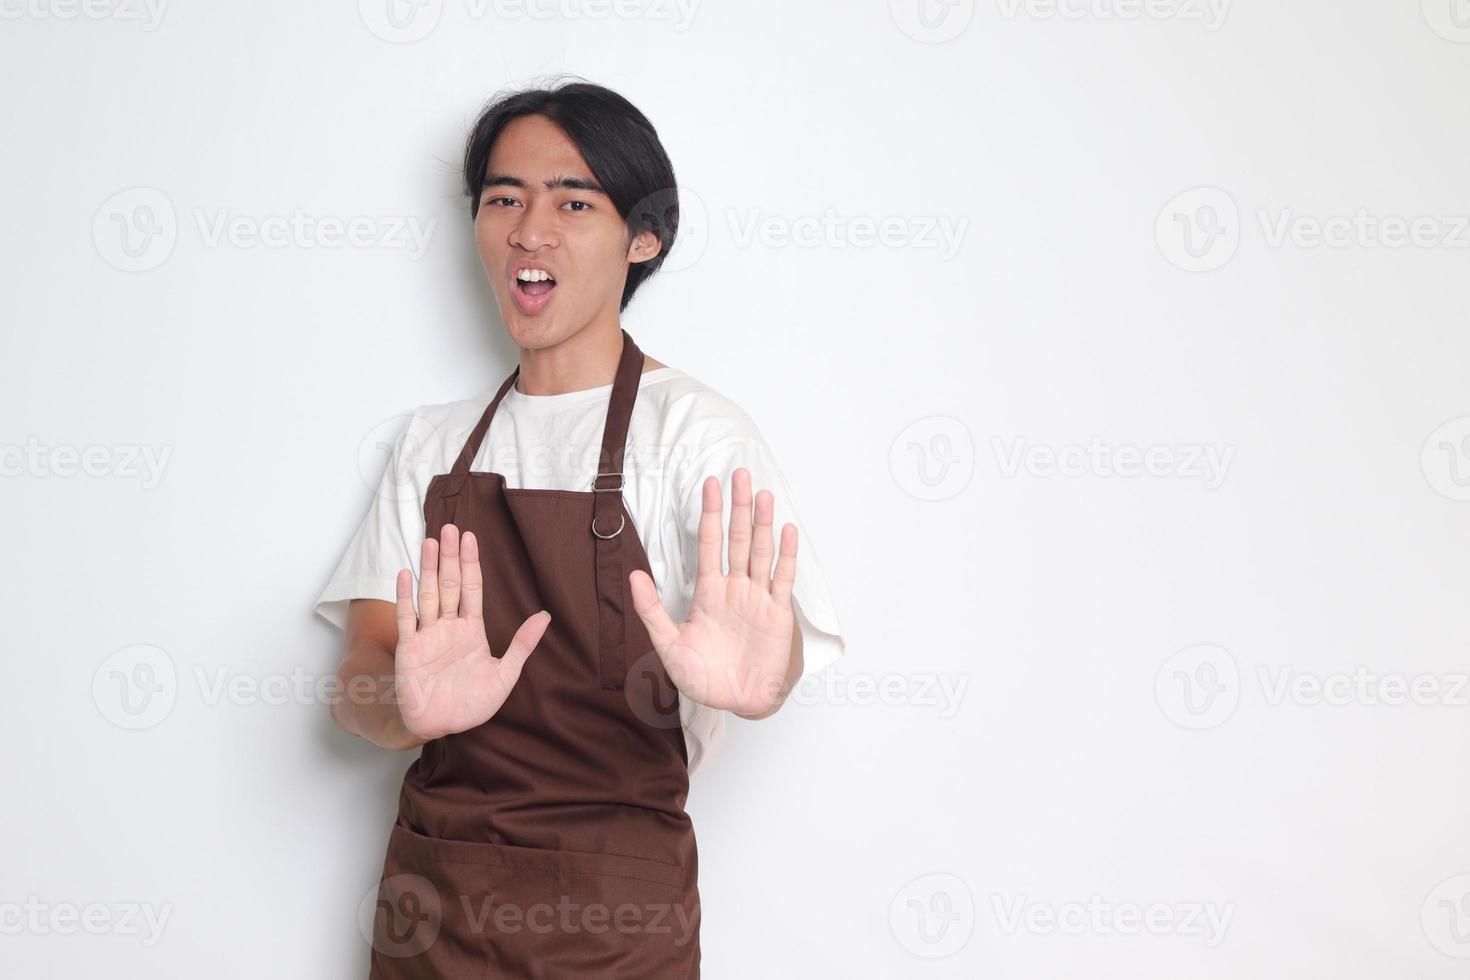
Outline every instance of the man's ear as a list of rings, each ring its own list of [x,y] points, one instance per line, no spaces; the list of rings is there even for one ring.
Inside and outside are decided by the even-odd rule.
[[[657,256],[661,250],[661,240],[650,230],[644,230],[632,238],[629,247],[627,256],[628,262],[639,263],[647,261]]]

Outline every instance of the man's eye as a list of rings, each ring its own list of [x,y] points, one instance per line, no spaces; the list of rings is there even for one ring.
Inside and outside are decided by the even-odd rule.
[[[573,200],[575,201],[568,202],[567,206],[571,207],[575,206],[576,211],[591,208],[590,204],[586,202]]]
[[[484,203],[486,204],[497,205],[503,202],[508,202],[512,205],[516,203],[514,199],[509,197],[500,196],[488,198]]]

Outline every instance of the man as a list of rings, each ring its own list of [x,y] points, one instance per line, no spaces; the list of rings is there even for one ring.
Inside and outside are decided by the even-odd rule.
[[[494,396],[420,407],[395,447],[377,495],[316,607],[347,634],[338,678],[350,693],[331,708],[341,728],[389,749],[423,749],[406,773],[380,884],[370,977],[696,977],[699,971],[697,853],[686,804],[689,778],[722,738],[724,711],[759,720],[777,711],[797,679],[836,660],[844,648],[830,600],[807,541],[797,573],[798,533],[794,520],[774,536],[775,487],[790,501],[779,469],[754,424],[737,406],[683,372],[645,356],[622,327],[619,314],[672,247],[678,227],[674,172],[650,122],[625,99],[600,86],[579,83],[504,95],[485,107],[466,141],[464,173],[478,251],[507,330],[520,352],[519,365]],[[722,478],[730,479],[729,540],[724,542]]]

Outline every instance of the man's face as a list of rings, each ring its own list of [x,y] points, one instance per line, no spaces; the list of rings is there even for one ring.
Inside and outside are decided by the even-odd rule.
[[[489,157],[475,228],[477,248],[503,318],[513,340],[522,348],[539,349],[556,345],[596,321],[618,322],[618,308],[630,261],[643,261],[658,253],[658,238],[646,232],[630,242],[626,223],[598,184],[574,143],[556,124],[543,116],[517,117],[502,130]],[[555,283],[527,283],[516,273],[527,265],[548,272]]]

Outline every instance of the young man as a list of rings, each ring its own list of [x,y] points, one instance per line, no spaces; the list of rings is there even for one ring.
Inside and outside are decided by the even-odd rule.
[[[389,749],[423,749],[405,776],[379,888],[370,977],[697,977],[699,968],[697,854],[686,802],[689,776],[721,741],[726,710],[754,720],[775,713],[797,679],[835,661],[844,643],[809,541],[801,542],[782,475],[756,426],[737,406],[683,372],[645,356],[621,326],[620,313],[674,243],[678,220],[673,170],[653,127],[633,105],[604,87],[580,83],[505,95],[486,106],[467,140],[464,173],[479,254],[507,330],[520,351],[519,365],[494,395],[419,407],[395,448],[377,494],[315,608],[347,633],[339,677],[348,694],[331,707],[341,728]],[[790,518],[774,536],[775,487]],[[729,546],[725,546],[722,482],[729,477]]]

